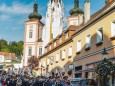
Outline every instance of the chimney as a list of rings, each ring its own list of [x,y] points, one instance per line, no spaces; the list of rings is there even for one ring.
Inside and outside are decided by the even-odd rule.
[[[86,0],[84,3],[84,15],[85,23],[87,23],[90,19],[90,0]]]
[[[106,5],[107,4],[113,1],[114,0],[105,0]]]

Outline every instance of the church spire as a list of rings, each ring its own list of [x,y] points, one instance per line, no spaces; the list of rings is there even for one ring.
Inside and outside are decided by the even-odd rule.
[[[36,0],[34,0],[34,1],[33,13],[32,13],[27,17],[31,20],[39,20],[43,17],[38,13],[38,5]]]
[[[76,0],[74,2],[74,8],[79,8],[79,2],[80,1]]]
[[[69,14],[70,12],[70,15],[75,16],[77,16],[79,14],[83,14],[82,8],[81,10],[79,7],[79,0],[75,0],[74,3],[74,8],[70,10]]]

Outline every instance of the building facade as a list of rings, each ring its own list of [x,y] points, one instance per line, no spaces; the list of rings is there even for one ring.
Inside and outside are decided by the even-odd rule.
[[[43,30],[43,38],[42,36],[43,40],[44,48],[52,39],[56,38],[59,34],[61,34],[64,27],[64,6],[62,0],[49,0],[47,8],[46,17],[46,22],[45,20],[46,23]],[[44,52],[46,51],[44,50],[43,50]]]
[[[102,56],[103,48],[105,48],[109,54],[108,55],[106,58],[110,60],[114,63],[115,63],[115,36],[115,1],[113,0],[107,0],[105,6],[98,11],[92,15],[90,17],[90,1],[88,0],[85,1],[84,6],[85,4],[84,15],[83,12],[79,7],[79,5],[78,0],[75,0],[74,4],[74,10],[73,8],[70,12],[70,15],[72,16],[68,17],[68,29],[64,31],[57,37],[47,44],[46,49],[46,53],[45,53],[39,58],[40,62],[39,61],[40,65],[39,65],[42,70],[42,73],[41,70],[38,72],[48,76],[49,75],[53,72],[56,74],[60,72],[70,77],[70,78],[74,77],[79,78],[96,78],[96,74],[95,74],[94,70],[98,62],[102,60],[103,59]]]
[[[23,56],[23,66],[27,66],[28,64],[28,59],[33,56],[36,58],[38,58],[38,56],[42,55],[42,49],[43,45],[42,40],[42,32],[44,24],[40,21],[42,17],[38,12],[38,6],[35,2],[34,6],[33,13],[32,13],[28,16],[29,18],[30,19],[26,21],[25,24],[24,40],[24,49],[23,53],[24,51]]]

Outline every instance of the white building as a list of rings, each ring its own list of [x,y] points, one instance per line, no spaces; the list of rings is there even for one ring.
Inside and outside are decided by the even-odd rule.
[[[43,46],[45,47],[51,40],[55,38],[60,34],[62,33],[64,25],[64,6],[62,2],[62,0],[49,0],[48,7],[47,5],[46,19],[46,24],[43,30],[43,38],[42,36],[43,42]]]
[[[64,15],[64,6],[62,2],[62,0],[49,0],[48,7],[46,15],[46,23],[45,27],[44,24],[40,21],[42,17],[38,12],[37,10],[38,6],[36,2],[34,5],[33,14],[32,12],[29,16],[29,20],[26,21],[25,24],[24,41],[23,62],[23,66],[27,66],[28,64],[28,59],[32,56],[36,57],[37,58],[43,54],[44,52],[45,47],[48,43],[50,41],[54,38],[56,38],[60,33],[61,35],[64,25],[64,19],[63,21]]]

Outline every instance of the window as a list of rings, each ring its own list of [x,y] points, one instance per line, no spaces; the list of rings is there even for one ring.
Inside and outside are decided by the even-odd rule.
[[[77,52],[80,52],[81,50],[81,41],[80,39],[77,43]]]
[[[39,56],[43,55],[42,54],[42,48],[39,48]]]
[[[54,42],[54,47],[56,47],[56,42]]]
[[[62,59],[66,58],[65,57],[65,50],[63,50],[62,55]]]
[[[56,62],[60,61],[59,60],[59,53],[57,53],[56,56]]]
[[[115,35],[115,19],[112,23],[111,21],[111,34],[113,38]]]
[[[60,50],[60,58],[62,58],[62,50]]]
[[[46,65],[45,59],[43,62],[43,67],[47,66]]]
[[[57,68],[56,69],[56,74],[59,72]]]
[[[65,66],[62,67],[62,72],[65,72]]]
[[[31,56],[32,54],[32,49],[33,48],[29,47],[28,52],[28,56]]]
[[[69,49],[69,56],[72,56],[72,46],[70,46]]]
[[[66,33],[66,39],[70,38],[69,37],[69,33]]]
[[[50,46],[50,51],[51,49],[51,44]]]
[[[101,27],[97,32],[97,43],[99,43],[103,41],[103,29]]]
[[[89,34],[86,38],[86,48],[90,47],[91,45],[91,35]]]
[[[33,36],[33,31],[29,31],[29,38],[32,38]]]
[[[61,44],[62,42],[62,36],[59,41],[60,41]]]
[[[51,64],[50,63],[50,59],[48,57],[47,61],[47,65]]]

